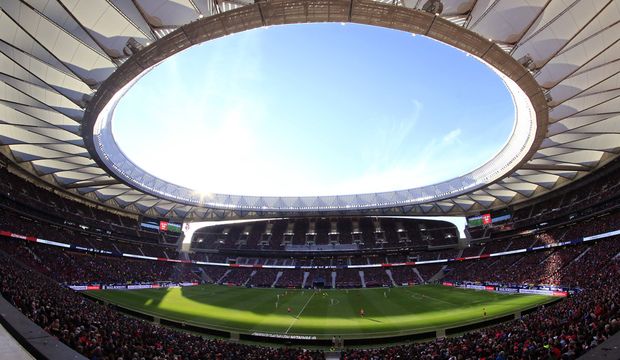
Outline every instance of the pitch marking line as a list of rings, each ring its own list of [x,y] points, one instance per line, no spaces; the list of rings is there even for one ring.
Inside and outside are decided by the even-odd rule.
[[[340,300],[334,298],[330,298],[330,303],[329,302],[328,306],[335,306],[339,304],[340,302]],[[334,300],[333,303],[331,300]]]
[[[407,290],[411,295],[412,298],[423,299],[423,300],[430,299],[440,302],[454,306],[459,306],[462,304],[457,304],[452,302],[437,298],[427,295],[423,294],[419,294],[414,292],[412,292],[409,290]]]
[[[286,335],[299,317],[309,303],[316,293],[314,291],[308,300],[297,315],[296,315],[294,320],[291,323],[285,332]]]

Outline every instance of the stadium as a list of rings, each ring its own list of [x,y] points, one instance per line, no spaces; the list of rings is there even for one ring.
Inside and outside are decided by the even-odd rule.
[[[620,2],[613,0],[256,0],[2,0],[0,10],[0,358],[15,359],[620,359],[620,39]]]

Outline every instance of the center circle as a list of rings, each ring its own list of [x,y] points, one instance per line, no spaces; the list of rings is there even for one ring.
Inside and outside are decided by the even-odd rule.
[[[512,132],[515,116],[513,100],[502,79],[484,63],[460,50],[426,37],[389,29],[361,25],[328,23],[276,26],[241,32],[192,47],[167,59],[140,78],[121,98],[114,111],[112,131],[116,143],[129,159],[150,174],[177,185],[205,192],[261,196],[312,196],[382,192],[424,186],[460,176],[482,165],[502,149]]]

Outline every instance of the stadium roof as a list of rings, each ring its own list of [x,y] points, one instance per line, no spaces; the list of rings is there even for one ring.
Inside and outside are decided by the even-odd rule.
[[[104,164],[87,150],[82,127],[86,107],[97,89],[108,88],[111,81],[104,83],[112,74],[127,81],[138,74],[123,74],[116,69],[131,70],[137,54],[144,58],[149,51],[160,60],[188,45],[157,40],[171,33],[166,39],[192,38],[191,29],[200,29],[204,40],[264,24],[315,21],[353,21],[400,28],[412,16],[409,8],[422,9],[426,1],[353,2],[347,1],[270,1],[254,3],[243,0],[224,1],[182,0],[83,0],[5,0],[0,3],[0,150],[25,170],[46,182],[72,193],[120,210],[152,216],[197,219],[212,219],[292,213],[314,213],[320,210],[350,210],[360,197],[290,200],[296,210],[255,212],[266,205],[267,200],[228,196],[219,209],[192,205],[155,196],[128,185],[116,174],[109,173]],[[534,97],[543,90],[548,107],[533,100],[535,108],[544,107],[550,121],[540,124],[545,130],[525,159],[492,183],[466,192],[456,192],[425,202],[399,203],[400,199],[375,197],[370,203],[382,205],[352,211],[367,214],[439,215],[471,213],[523,202],[574,181],[598,168],[617,156],[620,143],[620,30],[620,3],[612,0],[571,1],[551,0],[444,0],[440,17],[420,12],[419,19],[430,19],[427,24],[409,24],[412,32],[441,34],[438,29],[467,29],[494,43],[480,57],[499,49],[526,67],[540,87],[528,89]],[[456,33],[442,41],[457,41],[464,47],[470,45]],[[276,210],[283,200],[275,199],[272,208]],[[164,52],[158,44],[173,45]],[[213,33],[205,34],[209,23]]]

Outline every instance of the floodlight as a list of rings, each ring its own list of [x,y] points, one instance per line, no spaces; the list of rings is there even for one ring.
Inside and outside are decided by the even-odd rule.
[[[423,5],[422,9],[423,11],[437,15],[441,14],[443,10],[443,3],[439,0],[429,0]]]
[[[132,37],[127,40],[126,46],[123,49],[123,53],[128,57],[135,54],[143,48],[143,45],[138,42],[135,38]]]

